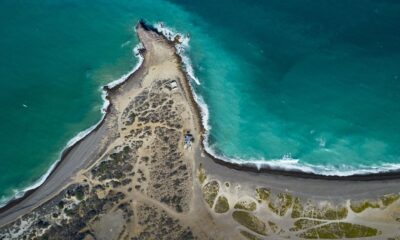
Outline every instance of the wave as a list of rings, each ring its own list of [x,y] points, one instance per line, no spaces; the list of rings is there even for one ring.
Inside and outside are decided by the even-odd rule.
[[[242,165],[250,165],[260,169],[266,167],[276,169],[291,171],[298,171],[328,176],[349,176],[357,174],[372,174],[392,171],[400,169],[400,164],[395,164],[385,163],[380,165],[370,166],[360,166],[356,168],[348,166],[343,166],[340,170],[337,166],[314,165],[300,162],[300,160],[291,158],[288,154],[280,159],[265,160],[263,159],[244,159],[228,157],[217,153],[209,144],[208,138],[211,127],[209,124],[209,109],[202,96],[197,93],[191,84],[189,84],[195,101],[200,108],[201,120],[205,131],[203,140],[203,144],[206,152],[211,155],[226,162]],[[61,152],[58,158],[42,176],[33,184],[21,190],[13,190],[13,197],[0,199],[0,208],[6,205],[11,201],[23,197],[26,192],[36,188],[44,183],[57,165],[61,159],[63,152],[74,145],[93,131],[103,120],[110,103],[107,98],[107,92],[101,87],[103,103],[101,110],[103,115],[99,122],[85,130],[80,132],[71,139],[68,142]],[[191,82],[201,85],[200,80],[196,77],[188,52],[190,48],[189,44],[190,38],[188,34],[184,35],[166,26],[161,22],[153,24],[153,27],[171,41],[179,36],[179,44],[176,44],[176,50],[182,60],[184,71]],[[133,69],[119,78],[109,83],[105,86],[111,89],[122,83],[142,65],[144,58],[139,54],[139,50],[143,48],[143,44],[138,43],[133,50],[134,54],[138,61]],[[129,43],[126,42],[120,46],[123,47]]]
[[[129,45],[131,42],[130,40],[129,40],[125,42],[120,45],[121,48],[123,48]]]
[[[176,44],[177,55],[178,54],[179,54],[181,58],[183,63],[184,69],[190,80],[193,80],[197,85],[201,85],[200,81],[199,80],[195,75],[192,65],[192,63],[188,55],[188,52],[190,48],[189,43],[190,38],[188,34],[182,34],[178,32],[175,31],[171,28],[166,27],[163,22],[158,22],[160,23],[155,23],[153,26],[158,32],[164,35],[168,40],[173,41],[178,37],[179,37],[179,44]]]
[[[46,173],[39,178],[36,182],[29,186],[21,190],[14,189],[13,192],[13,197],[9,199],[1,199],[0,202],[0,207],[2,207],[6,205],[9,201],[23,197],[25,193],[29,191],[38,187],[43,184],[53,171],[61,159],[61,156],[64,151],[69,148],[92,132],[103,119],[100,122],[83,131],[79,132],[76,136],[69,140],[68,142],[61,152],[61,153],[57,161],[54,162],[46,172]]]
[[[58,159],[51,165],[44,175],[43,175],[35,182],[31,185],[27,187],[20,190],[16,189],[12,190],[13,192],[13,196],[8,198],[6,197],[0,199],[0,208],[3,207],[9,203],[10,201],[23,197],[25,193],[29,191],[37,188],[43,184],[47,179],[53,171],[62,158],[62,153],[63,155],[64,151],[71,147],[89,134],[103,121],[104,115],[104,113],[100,121],[94,125],[85,130],[80,132],[67,142],[66,146],[63,149],[59,155]]]
[[[140,49],[142,49],[145,47],[141,44],[143,43],[139,43],[134,47],[133,51],[134,55],[137,59],[137,63],[133,69],[119,78],[111,82],[106,85],[104,85],[110,89],[111,89],[118,85],[122,83],[131,75],[136,71],[137,71],[142,64],[144,60],[144,59],[140,53]],[[104,91],[102,86],[101,90],[102,92],[103,105],[101,109],[101,110],[103,114],[103,119],[109,104],[110,104],[108,99],[107,98],[107,91]]]
[[[109,100],[107,98],[107,92],[102,86],[100,89],[102,93],[103,104],[101,110],[102,116],[100,120],[94,125],[80,132],[70,139],[60,153],[57,159],[50,167],[45,174],[41,176],[38,180],[31,185],[25,188],[20,190],[16,189],[12,190],[14,195],[11,197],[4,197],[0,199],[0,208],[5,206],[11,201],[22,197],[29,191],[37,188],[41,186],[47,179],[53,171],[62,158],[62,154],[68,149],[84,138],[88,135],[95,129],[99,126],[104,119],[108,108],[110,104]],[[129,76],[139,69],[143,62],[144,58],[140,54],[139,52],[144,46],[140,43],[134,47],[133,51],[134,55],[137,59],[137,63],[133,69],[119,78],[109,83],[105,86],[111,89],[127,80]]]
[[[251,166],[255,167],[259,170],[263,168],[268,168],[289,171],[297,171],[301,172],[327,176],[338,176],[342,177],[354,175],[360,175],[375,174],[394,171],[400,169],[400,164],[392,163],[383,163],[379,165],[363,165],[353,166],[345,165],[339,166],[310,164],[302,162],[298,159],[294,159],[289,155],[285,155],[279,159],[242,159],[238,157],[228,157],[222,154],[218,154],[209,143],[209,133],[211,129],[211,125],[209,123],[209,109],[202,96],[197,93],[191,84],[189,84],[195,101],[200,109],[201,119],[203,127],[205,131],[203,141],[204,150],[212,156],[226,162],[246,166]],[[202,83],[200,81],[195,75],[191,61],[188,55],[190,48],[189,43],[190,39],[189,35],[180,33],[171,28],[167,27],[161,22],[154,24],[154,26],[158,32],[162,34],[168,39],[173,42],[179,36],[179,44],[176,44],[176,49],[182,60],[185,72],[190,80],[198,85]],[[325,145],[325,139],[319,139],[321,146]]]
[[[289,155],[286,155],[279,159],[242,159],[238,157],[228,157],[224,155],[217,154],[211,146],[209,146],[207,141],[207,145],[204,145],[208,153],[217,158],[227,162],[239,165],[253,167],[257,168],[259,170],[264,168],[280,170],[287,171],[295,171],[314,174],[317,175],[330,176],[334,176],[343,177],[355,175],[361,175],[376,174],[395,171],[400,169],[400,163],[384,163],[377,165],[358,165],[354,166],[346,165],[337,166],[331,165],[326,165],[310,164],[302,162],[298,159],[293,158]]]

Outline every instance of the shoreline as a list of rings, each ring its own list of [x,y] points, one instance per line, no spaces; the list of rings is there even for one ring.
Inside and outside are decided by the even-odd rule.
[[[311,234],[326,234],[328,230],[339,237],[367,237],[375,239],[392,238],[394,233],[397,237],[400,208],[400,179],[387,181],[329,181],[285,176],[281,174],[259,173],[234,169],[219,162],[205,151],[200,141],[205,137],[201,123],[200,108],[191,89],[196,87],[184,70],[184,59],[179,58],[177,40],[169,41],[140,23],[136,27],[138,37],[143,44],[143,64],[117,88],[104,87],[110,103],[101,126],[79,142],[66,153],[64,159],[43,185],[15,206],[0,215],[0,235],[7,239],[38,238],[68,239],[72,237],[83,239],[242,239],[240,235],[260,239],[298,239]],[[195,138],[189,148],[184,143],[188,131]]]
[[[60,157],[52,164],[45,174],[40,177],[38,181],[20,191],[13,196],[6,202],[2,205],[0,205],[0,214],[5,212],[27,198],[31,195],[43,185],[50,177],[54,175],[56,171],[65,159],[66,156],[70,153],[72,149],[95,131],[99,129],[104,124],[106,117],[110,110],[111,106],[109,99],[109,95],[116,89],[137,72],[141,67],[143,63],[143,57],[141,52],[143,47],[140,42],[134,49],[134,56],[138,57],[138,62],[131,71],[117,79],[105,85],[100,88],[102,92],[103,105],[101,109],[102,115],[100,121],[85,130],[81,131],[68,141],[66,145],[60,153]]]
[[[190,64],[183,61],[183,55],[176,53],[180,61],[181,68],[185,74],[187,84],[189,89],[191,105],[194,106],[196,118],[201,129],[201,133],[200,140],[202,153],[203,152],[216,163],[235,170],[257,173],[267,173],[276,175],[280,175],[299,178],[305,178],[323,180],[328,180],[373,181],[397,179],[400,179],[400,169],[396,169],[392,170],[373,173],[342,175],[326,175],[298,170],[292,169],[286,169],[268,166],[268,163],[263,164],[259,162],[238,163],[238,162],[224,160],[223,157],[217,155],[210,152],[207,140],[207,130],[208,116],[208,108],[203,110],[198,96],[190,83],[189,78],[194,78],[186,71],[187,67],[185,64]],[[176,33],[167,28],[168,31],[174,35],[169,38],[163,34],[164,33],[154,27],[149,28],[166,38],[171,43],[176,36],[182,37],[182,34]],[[197,83],[198,79],[192,79]],[[207,111],[207,113],[203,113],[203,111]]]
[[[214,155],[207,150],[205,139],[207,138],[206,133],[207,131],[205,126],[201,107],[198,98],[188,78],[192,78],[186,70],[187,68],[186,64],[183,60],[183,56],[176,52],[177,57],[180,61],[180,65],[185,76],[184,83],[184,87],[189,96],[187,97],[191,104],[195,110],[195,118],[199,125],[201,134],[199,137],[201,148],[201,152],[218,164],[228,168],[245,172],[260,173],[264,173],[289,177],[315,179],[319,180],[360,181],[374,181],[400,179],[400,170],[367,174],[357,174],[346,176],[340,176],[334,175],[330,176],[287,169],[280,169],[267,166],[258,167],[256,163],[246,163],[242,164],[238,163],[225,161],[221,157]],[[109,99],[110,95],[121,85],[127,80],[137,73],[143,67],[143,61],[139,61],[132,71],[118,79],[102,87],[104,103],[105,108],[101,108],[104,113],[102,118],[98,123],[79,133],[68,142],[74,142],[62,150],[59,158],[40,179],[48,173],[48,174],[40,184],[36,183],[30,186],[39,185],[33,188],[27,187],[22,196],[11,199],[0,208],[0,213],[3,213],[10,209],[31,196],[36,191],[43,186],[48,179],[56,174],[68,154],[80,143],[97,130],[104,125],[106,117],[109,113],[111,106]],[[141,20],[140,22],[148,30],[155,31],[163,37],[167,39],[170,44],[176,49],[176,44],[151,24],[150,26]],[[86,133],[83,136],[75,141],[71,141],[82,133]],[[142,57],[141,48],[138,48],[138,52],[137,56]],[[183,35],[177,33],[174,37]]]
[[[51,177],[55,174],[59,167],[63,162],[65,158],[72,150],[76,145],[83,141],[86,137],[90,135],[95,131],[99,129],[104,123],[106,114],[107,114],[110,107],[109,103],[106,109],[105,108],[105,113],[102,118],[97,124],[90,127],[86,129],[91,131],[86,132],[86,130],[81,132],[80,133],[84,132],[85,134],[84,136],[74,141],[72,145],[67,145],[62,151],[60,155],[61,157],[50,167],[46,174],[41,177],[46,176],[43,181],[39,184],[35,182],[32,186],[38,185],[35,187],[27,187],[28,190],[24,191],[22,197],[13,198],[4,204],[4,206],[0,207],[0,214],[4,212],[13,207],[27,198],[31,195],[37,190]],[[70,141],[79,135],[79,132],[75,137],[70,140]],[[103,88],[104,89],[105,85]],[[107,94],[106,97],[107,99]]]

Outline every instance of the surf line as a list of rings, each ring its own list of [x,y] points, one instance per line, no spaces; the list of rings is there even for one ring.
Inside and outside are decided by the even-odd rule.
[[[13,201],[17,200],[24,197],[26,193],[34,190],[41,186],[47,179],[55,169],[62,159],[63,154],[69,149],[86,137],[102,123],[107,113],[107,110],[110,104],[109,100],[107,99],[108,91],[121,84],[126,80],[135,72],[139,69],[142,64],[144,59],[142,55],[140,54],[140,50],[143,49],[143,45],[140,43],[134,47],[133,52],[137,60],[137,62],[133,69],[119,78],[105,85],[100,87],[101,92],[102,92],[101,96],[103,100],[103,104],[101,108],[102,117],[97,123],[82,131],[76,134],[73,138],[69,140],[65,146],[61,151],[57,159],[39,179],[31,185],[20,190],[16,189],[13,190],[13,196],[7,197],[0,199],[0,208],[4,207]]]

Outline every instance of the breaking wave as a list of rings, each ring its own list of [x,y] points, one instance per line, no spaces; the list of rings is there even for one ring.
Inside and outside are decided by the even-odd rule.
[[[209,143],[209,132],[211,129],[209,122],[209,109],[202,96],[197,93],[191,84],[190,85],[195,102],[199,105],[202,124],[205,130],[203,141],[203,144],[206,152],[215,157],[224,161],[235,164],[254,167],[258,169],[267,168],[290,171],[297,171],[301,172],[327,176],[340,176],[342,177],[354,175],[364,175],[388,172],[400,169],[400,164],[384,163],[377,165],[361,165],[355,166],[343,165],[339,166],[327,165],[320,165],[304,163],[299,159],[292,158],[290,154],[285,155],[278,159],[242,159],[238,157],[228,157],[222,154],[218,154]],[[171,28],[167,27],[161,22],[154,24],[155,29],[171,41],[173,41],[178,37],[180,43],[176,45],[176,49],[182,60],[185,72],[191,83],[193,82],[200,86],[201,82],[195,75],[191,61],[188,55],[190,48],[189,43],[190,39],[189,35],[180,33]],[[325,140],[320,138],[320,144],[321,146],[325,145]]]
[[[356,167],[344,166],[314,165],[301,162],[299,159],[294,159],[289,155],[285,155],[280,159],[273,159],[269,160],[263,159],[245,159],[229,157],[216,153],[212,146],[210,146],[208,138],[211,127],[209,124],[209,110],[207,105],[201,95],[196,92],[191,84],[190,85],[195,101],[200,108],[201,119],[205,132],[203,140],[203,144],[207,153],[217,158],[227,162],[236,164],[256,167],[257,169],[268,168],[291,171],[298,171],[328,176],[349,176],[357,174],[371,174],[394,171],[400,169],[400,164],[382,163],[384,164],[370,166],[360,165]],[[13,190],[14,196],[10,198],[4,198],[0,199],[0,208],[6,205],[11,201],[23,197],[27,191],[37,188],[42,185],[53,171],[61,159],[62,155],[67,149],[71,147],[91,133],[103,120],[110,104],[107,98],[107,91],[102,90],[103,105],[101,109],[102,117],[99,122],[85,130],[80,132],[71,139],[62,150],[58,158],[42,176],[33,184],[21,190]],[[176,44],[176,50],[182,60],[184,70],[191,83],[193,82],[198,85],[202,85],[200,81],[196,76],[188,52],[190,48],[189,44],[190,38],[188,34],[182,34],[166,26],[161,22],[153,24],[156,30],[168,39],[172,41],[179,37],[179,44]],[[133,50],[134,54],[138,61],[135,67],[130,71],[119,78],[105,85],[110,89],[122,83],[132,74],[139,69],[143,62],[143,58],[138,51],[144,47],[140,42]],[[124,42],[121,47],[127,46],[130,42]]]
[[[5,197],[0,200],[0,208],[5,206],[11,201],[22,197],[29,191],[37,188],[41,186],[47,179],[53,171],[57,165],[62,159],[62,154],[68,149],[73,146],[88,135],[99,126],[104,119],[108,108],[110,104],[109,100],[107,98],[107,92],[103,87],[101,88],[102,94],[103,104],[101,109],[102,115],[101,119],[94,125],[80,132],[67,142],[66,146],[62,150],[59,155],[57,159],[50,167],[45,174],[41,176],[38,180],[31,185],[25,188],[21,189],[13,189],[13,197]],[[137,59],[137,63],[131,71],[117,79],[109,83],[105,86],[111,89],[118,85],[122,83],[133,73],[139,69],[143,62],[143,57],[139,54],[139,50],[143,48],[143,45],[140,43],[134,47],[133,51],[134,55]]]

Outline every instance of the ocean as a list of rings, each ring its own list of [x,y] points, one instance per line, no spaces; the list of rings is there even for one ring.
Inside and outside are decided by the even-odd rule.
[[[0,203],[4,203],[15,195],[20,195],[29,187],[42,181],[51,166],[59,159],[61,151],[81,132],[91,127],[101,119],[103,102],[101,86],[116,80],[133,69],[138,61],[132,51],[138,43],[133,27],[142,18],[152,24],[163,22],[167,28],[190,36],[190,43],[184,53],[191,65],[192,87],[207,113],[204,120],[208,131],[207,150],[228,161],[245,162],[250,161],[286,169],[293,169],[327,175],[346,175],[384,171],[400,168],[400,30],[400,2],[392,0],[319,1],[315,0],[216,1],[190,1],[140,0],[132,1],[48,0],[35,1],[0,1],[0,82],[2,86],[0,97],[2,112],[0,116]]]

